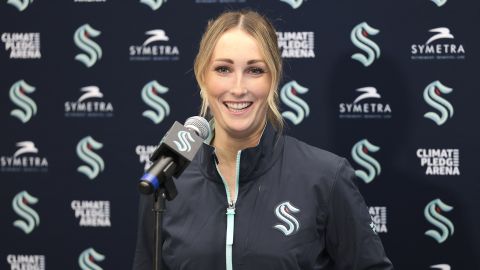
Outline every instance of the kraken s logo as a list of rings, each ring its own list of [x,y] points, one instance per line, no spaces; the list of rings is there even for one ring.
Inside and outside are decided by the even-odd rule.
[[[29,4],[33,2],[33,0],[8,0],[7,3],[12,5],[16,7],[19,11],[23,11],[27,8]]]
[[[436,199],[428,203],[424,211],[425,218],[433,225],[437,227],[441,232],[441,233],[435,230],[429,230],[425,232],[425,235],[429,236],[435,239],[438,243],[442,243],[446,241],[446,240],[449,235],[453,235],[454,231],[454,227],[452,222],[444,216],[440,214],[440,210],[441,211],[449,212],[454,208],[444,203],[440,199]]]
[[[310,112],[310,109],[307,103],[295,95],[298,93],[303,94],[307,93],[309,89],[304,87],[300,85],[295,81],[291,81],[283,86],[280,93],[280,97],[283,103],[292,109],[296,111],[296,114],[290,111],[286,111],[282,113],[283,117],[288,119],[296,125],[300,124],[304,118],[308,116]]]
[[[452,92],[452,88],[444,86],[441,82],[437,80],[429,84],[425,89],[423,93],[424,100],[428,103],[427,104],[436,109],[440,112],[440,115],[434,112],[428,112],[424,114],[424,117],[432,120],[438,125],[443,125],[447,119],[452,117],[454,112],[453,106],[446,100],[440,96],[443,94],[448,94]]]
[[[104,170],[104,162],[102,158],[97,154],[92,151],[92,149],[97,150],[102,148],[104,145],[94,140],[91,136],[87,136],[78,143],[76,148],[76,152],[79,158],[90,166],[84,165],[79,166],[77,169],[78,172],[85,174],[88,178],[92,180],[98,176],[99,172]]]
[[[24,231],[27,234],[31,233],[36,226],[39,226],[40,220],[39,216],[36,211],[29,207],[28,205],[35,204],[38,202],[38,199],[32,196],[26,191],[22,191],[17,194],[12,201],[12,205],[14,212],[25,220],[18,220],[14,221],[13,225]]]
[[[162,98],[157,95],[166,93],[169,89],[159,84],[157,81],[153,80],[145,85],[142,90],[141,96],[144,102],[156,111],[148,110],[144,111],[142,115],[150,119],[156,124],[158,124],[163,121],[164,118],[169,115],[170,111],[170,107],[168,103]]]
[[[35,102],[24,93],[33,93],[36,88],[28,84],[23,80],[19,80],[11,86],[9,94],[11,101],[23,110],[15,109],[10,112],[10,115],[15,117],[19,119],[23,124],[29,121],[33,115],[35,115],[37,111],[37,107]]]
[[[443,6],[447,1],[448,0],[430,0],[433,2],[439,7]]]
[[[279,0],[288,4],[293,8],[296,9],[300,7],[302,5],[303,1],[304,0]]]
[[[353,147],[351,151],[352,157],[356,163],[360,165],[366,169],[368,173],[362,170],[355,170],[355,175],[363,180],[367,184],[371,182],[375,177],[381,173],[381,168],[379,163],[375,159],[368,155],[368,152],[376,152],[381,148],[370,143],[367,139],[363,139],[356,143]]]
[[[82,270],[102,270],[102,268],[96,264],[94,263],[96,262],[100,262],[104,260],[105,256],[99,253],[92,248],[88,248],[80,254],[78,261],[79,265]]]
[[[376,58],[377,60],[380,56],[380,49],[378,45],[367,37],[370,35],[377,35],[380,31],[369,26],[366,22],[362,22],[353,28],[351,35],[351,40],[356,47],[364,51],[368,55],[366,56],[360,53],[356,53],[351,56],[351,58],[360,62],[366,67],[371,65]]]
[[[433,265],[429,267],[432,269],[448,270],[452,270],[451,269],[450,265],[446,264],[436,264],[438,265]]]
[[[191,146],[189,141],[194,142],[195,142],[191,134],[187,131],[179,131],[178,133],[178,137],[180,142],[176,141],[173,141],[178,150],[182,152],[188,152],[191,150]]]
[[[140,0],[140,3],[146,4],[148,6],[153,10],[156,10],[160,8],[164,2],[167,2],[167,0]]]
[[[288,236],[294,233],[298,232],[298,231],[300,227],[299,221],[291,214],[300,212],[300,210],[292,205],[289,201],[287,201],[279,204],[275,209],[275,215],[285,224],[278,224],[274,226],[274,228],[279,230],[280,231],[286,236]],[[286,224],[287,226],[283,225]]]
[[[102,50],[100,46],[95,42],[90,39],[90,37],[95,37],[100,36],[101,32],[93,28],[88,24],[84,24],[75,31],[74,37],[74,41],[77,46],[86,53],[81,53],[76,55],[75,59],[83,63],[89,68],[95,64],[97,60],[102,58]]]

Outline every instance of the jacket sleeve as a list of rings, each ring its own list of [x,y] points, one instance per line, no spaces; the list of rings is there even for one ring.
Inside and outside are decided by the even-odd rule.
[[[343,158],[336,173],[336,178],[332,188],[328,204],[328,212],[326,228],[326,240],[327,250],[333,260],[335,265],[335,269],[340,270],[390,270],[394,268],[386,255],[383,246],[379,237],[374,231],[374,226],[366,205],[364,200],[354,182],[355,178],[354,172],[347,160]]]
[[[151,196],[140,195],[139,212],[138,219],[137,240],[134,258],[133,266],[133,270],[149,270],[153,269],[152,263],[153,259],[153,216],[151,209],[152,209],[152,200]]]

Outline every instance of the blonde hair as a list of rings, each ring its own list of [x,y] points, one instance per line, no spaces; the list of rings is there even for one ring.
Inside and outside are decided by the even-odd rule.
[[[215,47],[222,34],[233,28],[239,28],[249,34],[258,42],[262,55],[264,58],[272,79],[269,94],[267,98],[267,120],[279,131],[283,129],[284,124],[282,116],[279,110],[279,103],[278,88],[282,75],[282,60],[280,52],[278,48],[277,37],[275,29],[269,20],[255,11],[247,10],[239,11],[228,11],[221,14],[214,20],[209,21],[205,32],[202,37],[197,55],[194,62],[194,68],[195,76],[200,88],[200,94],[202,98],[202,104],[200,114],[204,116],[210,115],[205,90],[205,74],[208,68]]]

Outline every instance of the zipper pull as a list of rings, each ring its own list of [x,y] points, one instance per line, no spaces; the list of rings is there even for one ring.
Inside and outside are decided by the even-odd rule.
[[[234,226],[235,206],[235,204],[234,203],[230,203],[227,209],[226,216],[227,214],[227,233],[226,244],[230,246],[233,246]]]

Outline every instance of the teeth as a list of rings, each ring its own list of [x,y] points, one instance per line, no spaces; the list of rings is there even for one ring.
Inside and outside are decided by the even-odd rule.
[[[253,103],[249,102],[235,102],[237,103],[230,102],[226,102],[225,104],[229,109],[240,110],[244,109],[251,105]]]

